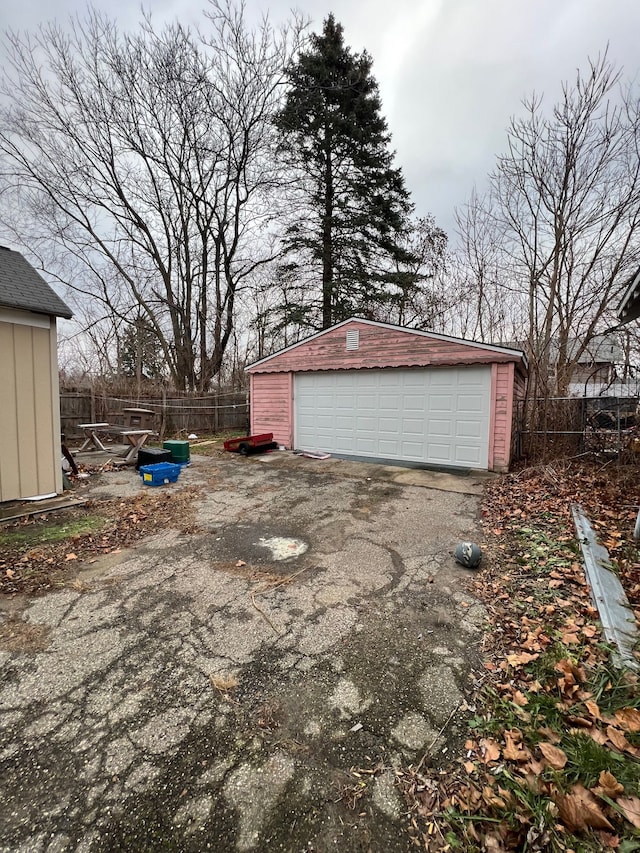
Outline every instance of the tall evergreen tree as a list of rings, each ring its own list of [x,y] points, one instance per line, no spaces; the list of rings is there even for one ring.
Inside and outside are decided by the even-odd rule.
[[[344,44],[343,29],[332,14],[325,20],[322,35],[312,34],[309,51],[301,52],[288,71],[290,87],[283,107],[276,117],[286,155],[299,171],[299,202],[294,211],[295,221],[286,229],[285,246],[289,274],[293,264],[308,272],[310,263],[315,272],[314,281],[322,283],[318,299],[308,307],[320,307],[322,329],[355,313],[371,317],[386,298],[385,284],[394,265],[409,258],[401,242],[411,208],[401,169],[394,167],[387,122],[382,115],[378,84],[371,74],[372,60],[366,51],[356,55]]]

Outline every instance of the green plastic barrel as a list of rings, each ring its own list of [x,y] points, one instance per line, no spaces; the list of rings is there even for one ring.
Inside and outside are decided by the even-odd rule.
[[[168,440],[163,442],[163,448],[169,450],[171,454],[173,462],[178,463],[190,462],[190,447],[188,441],[174,440]]]

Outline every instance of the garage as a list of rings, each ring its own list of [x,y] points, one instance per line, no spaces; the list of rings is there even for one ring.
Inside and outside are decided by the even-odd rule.
[[[525,392],[526,360],[521,351],[354,318],[317,334],[251,365],[248,369],[251,379],[251,432],[273,432],[275,440],[290,449],[327,452],[340,456],[458,468],[508,470],[513,434],[514,400]]]
[[[294,447],[303,449],[321,448],[330,452],[386,459],[487,468],[488,462],[490,367],[468,367],[437,370],[399,369],[296,373],[294,380]]]

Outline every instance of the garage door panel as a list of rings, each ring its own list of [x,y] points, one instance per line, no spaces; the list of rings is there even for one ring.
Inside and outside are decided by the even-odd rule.
[[[454,397],[451,395],[431,394],[429,397],[429,412],[440,412],[449,413],[453,412],[455,408]]]
[[[380,438],[379,441],[379,447],[380,455],[384,458],[398,458],[400,451],[400,444],[399,440]]]
[[[405,412],[411,412],[424,413],[426,404],[424,389],[420,395],[419,395],[412,392],[402,396],[402,406]]]
[[[388,410],[395,412],[397,412],[400,406],[401,397],[399,395],[395,394],[382,393],[379,398],[378,406],[381,411]]]
[[[479,420],[471,419],[467,420],[459,419],[455,425],[455,431],[456,437],[461,439],[468,438],[480,439],[482,435],[482,424]]]
[[[450,420],[439,420],[429,419],[427,433],[428,437],[451,437],[454,427],[454,426]]]
[[[358,416],[356,419],[356,428],[360,433],[364,432],[375,431],[377,426],[377,418],[372,415],[370,416]]]
[[[413,461],[421,461],[423,456],[424,448],[423,442],[416,442],[408,440],[402,440],[402,454],[401,458]]]
[[[403,418],[401,422],[402,424],[402,430],[403,434],[424,435],[425,429],[425,422],[423,419],[411,418]]]
[[[355,419],[356,417],[354,413],[347,414],[342,412],[340,412],[335,415],[334,421],[336,430],[351,430],[355,429]]]
[[[431,456],[432,464],[437,464],[447,466],[452,464],[450,449],[441,445],[434,445],[431,451]]]
[[[334,422],[334,418],[329,414],[319,414],[317,417],[317,425],[319,430],[325,430],[330,432],[333,428]]]
[[[461,413],[470,413],[475,414],[481,409],[482,401],[480,395],[463,394],[459,394],[457,401],[457,411]]]
[[[480,448],[462,445],[459,445],[457,454],[460,461],[467,464],[472,467],[479,467],[481,463]]]
[[[385,417],[380,417],[378,420],[378,429],[380,433],[391,432],[399,435],[400,430],[400,426],[398,422],[397,418]]]
[[[486,468],[488,463],[488,446],[491,376],[490,367],[483,365],[456,368],[422,369],[351,370],[296,374],[294,389],[295,448],[447,465]]]

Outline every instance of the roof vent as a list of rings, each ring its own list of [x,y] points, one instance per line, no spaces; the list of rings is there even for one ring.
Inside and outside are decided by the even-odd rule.
[[[352,329],[346,331],[346,350],[349,351],[358,350],[359,346],[359,329]]]

